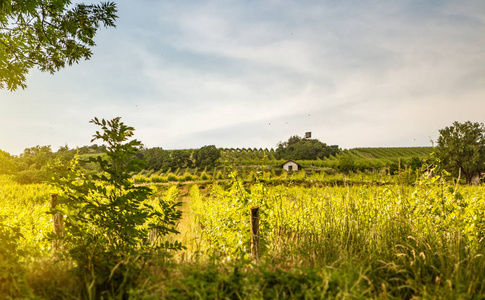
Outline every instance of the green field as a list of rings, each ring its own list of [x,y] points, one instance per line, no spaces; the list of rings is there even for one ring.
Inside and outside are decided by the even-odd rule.
[[[187,249],[173,252],[171,258],[154,256],[137,276],[134,285],[126,294],[132,299],[202,299],[225,298],[256,299],[314,299],[371,298],[406,299],[415,298],[478,299],[485,293],[485,249],[483,240],[485,235],[485,186],[474,187],[458,185],[450,178],[445,182],[435,178],[410,185],[403,183],[402,174],[381,179],[387,182],[385,186],[367,176],[365,184],[352,184],[360,180],[356,175],[343,185],[321,185],[317,183],[342,179],[342,174],[333,175],[297,173],[293,175],[277,175],[267,172],[251,175],[257,178],[243,180],[239,175],[231,174],[228,181],[199,181],[177,187],[180,183],[156,186],[156,196],[171,201],[182,201],[183,216],[178,225],[180,233],[167,236],[167,241],[181,241]],[[48,205],[51,188],[43,184],[20,185],[3,175],[0,188],[1,226],[3,259],[1,265],[0,295],[41,299],[68,299],[80,297],[83,289],[70,273],[71,263],[57,260],[47,236],[53,230]],[[251,254],[249,207],[260,206],[260,260],[256,265]]]
[[[357,158],[372,159],[408,159],[414,157],[425,157],[429,155],[433,152],[433,147],[391,147],[389,148],[355,148],[343,151],[344,153]]]
[[[362,148],[344,149],[339,154],[322,159],[312,160],[298,160],[296,161],[304,167],[317,168],[330,168],[339,170],[341,158],[348,157],[353,161],[354,171],[375,171],[376,169],[387,168],[397,169],[399,163],[403,169],[409,165],[412,159],[419,159],[423,165],[430,159],[430,154],[434,151],[432,147],[394,147],[392,148]],[[222,150],[221,162],[231,165],[236,165],[242,168],[255,168],[263,166],[277,167],[283,164],[287,160],[281,159],[276,159],[274,150],[260,149],[233,148]]]

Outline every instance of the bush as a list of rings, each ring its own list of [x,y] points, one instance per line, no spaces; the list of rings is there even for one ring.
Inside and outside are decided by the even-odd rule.
[[[108,160],[104,160],[99,157],[90,158],[91,162],[98,163],[103,172],[99,175],[86,175],[80,169],[76,160],[66,164],[58,164],[55,169],[57,175],[54,184],[61,194],[60,209],[62,214],[67,216],[65,223],[66,232],[63,238],[63,246],[67,252],[67,256],[76,263],[76,275],[86,288],[83,298],[126,298],[138,275],[151,256],[156,252],[181,249],[181,244],[177,242],[169,242],[161,243],[161,238],[170,233],[177,233],[174,222],[182,216],[177,207],[180,203],[167,202],[159,198],[156,208],[146,202],[153,192],[151,188],[144,186],[135,186],[129,174],[139,169],[141,163],[133,157],[142,144],[136,140],[127,141],[133,134],[134,129],[123,124],[118,117],[109,121],[95,119],[90,122],[102,127],[102,133],[96,132],[93,141],[100,138],[106,145]],[[51,234],[51,239],[55,240],[57,237]],[[51,210],[52,215],[58,212]]]
[[[164,183],[168,182],[168,181],[167,177],[163,176],[154,175],[150,177],[151,182],[154,183]]]
[[[134,183],[137,184],[144,183],[146,183],[150,182],[150,179],[142,175],[134,175],[132,178]]]
[[[183,182],[186,181],[193,181],[198,179],[199,178],[195,175],[190,174],[189,172],[185,172],[179,179],[179,181]]]
[[[168,172],[167,179],[169,181],[178,181],[178,178],[176,174],[170,172],[169,174]]]
[[[344,173],[348,173],[354,171],[355,169],[355,162],[353,158],[351,156],[347,155],[343,155],[339,157],[338,162],[338,167],[340,171]]]
[[[203,171],[200,176],[200,179],[203,180],[210,180],[210,175],[209,175],[204,171]]]
[[[16,174],[14,178],[17,182],[21,184],[25,184],[40,183],[48,180],[50,176],[49,177],[49,173],[45,170],[32,169],[28,169],[20,172]]]

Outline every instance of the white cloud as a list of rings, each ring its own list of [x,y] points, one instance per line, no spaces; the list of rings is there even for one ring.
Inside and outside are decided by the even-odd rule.
[[[87,122],[94,116],[108,118],[121,115],[126,123],[137,128],[137,137],[151,147],[158,146],[169,148],[199,147],[208,144],[220,146],[271,147],[292,135],[312,131],[323,141],[343,147],[429,145],[429,136],[437,135],[437,130],[457,120],[484,121],[485,65],[485,15],[480,1],[453,2],[447,1],[429,3],[420,1],[393,2],[317,1],[274,1],[252,2],[226,1],[132,2],[118,1],[120,18],[117,30],[103,30],[97,38],[98,44],[92,60],[64,70],[53,76],[34,72],[30,75],[27,90],[14,93],[0,91],[0,127],[14,129],[0,132],[0,148],[15,153],[37,144],[52,144],[54,149],[66,142],[71,146],[87,144],[95,127]]]

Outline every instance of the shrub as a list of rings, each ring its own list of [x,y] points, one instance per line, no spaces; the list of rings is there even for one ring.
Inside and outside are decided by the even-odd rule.
[[[133,183],[137,184],[142,183],[146,183],[150,182],[150,179],[142,175],[135,175],[131,178],[133,179]]]
[[[170,172],[169,174],[168,172],[167,179],[169,181],[178,181],[178,178],[176,174]]]
[[[14,178],[17,182],[21,184],[25,184],[40,183],[49,179],[49,173],[45,170],[32,169],[28,169],[17,173]]]
[[[161,238],[169,233],[177,233],[174,226],[176,220],[182,216],[177,207],[181,203],[167,202],[159,199],[158,209],[147,203],[147,199],[152,196],[152,189],[145,186],[135,186],[130,177],[129,173],[138,170],[141,164],[133,157],[142,144],[137,140],[128,140],[133,134],[134,128],[124,125],[119,118],[108,121],[95,119],[90,122],[102,127],[102,132],[97,131],[92,141],[99,139],[107,144],[106,148],[108,159],[104,160],[99,157],[90,158],[89,161],[97,163],[103,172],[98,175],[86,175],[79,169],[77,159],[65,165],[58,164],[55,169],[57,175],[54,184],[61,194],[60,209],[63,215],[67,215],[65,222],[66,233],[63,240],[67,256],[76,263],[76,273],[85,288],[85,298],[125,298],[141,270],[154,252],[181,249],[181,244],[177,242],[160,242]],[[52,240],[57,236],[51,235]],[[52,214],[57,213],[53,209]]]
[[[151,182],[154,183],[164,183],[168,182],[168,181],[167,177],[163,176],[153,175],[150,177]]]
[[[210,175],[209,175],[204,171],[203,171],[200,176],[200,179],[203,180],[208,180],[210,179]]]

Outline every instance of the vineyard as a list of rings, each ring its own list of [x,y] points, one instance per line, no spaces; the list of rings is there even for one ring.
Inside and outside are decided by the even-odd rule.
[[[221,158],[226,160],[220,167],[213,164],[219,152],[213,145],[194,151],[167,151],[156,148],[145,152],[154,169],[143,169],[143,160],[135,159],[142,142],[130,138],[135,130],[116,118],[108,121],[95,118],[90,121],[102,128],[93,137],[106,145],[103,154],[87,153],[81,162],[78,155],[53,158],[49,147],[35,147],[28,151],[39,153],[24,157],[24,162],[46,161],[37,172],[49,181],[28,184],[30,169],[0,177],[0,299],[344,299],[481,299],[485,293],[485,186],[464,184],[460,170],[456,178],[441,166],[441,161],[429,155],[430,148],[362,148],[342,151],[321,159],[301,162],[303,170],[284,172],[271,151],[259,149],[225,150]],[[177,163],[178,168],[165,170],[166,162]],[[317,142],[292,138],[304,145]],[[325,150],[336,151],[335,146],[321,147]],[[428,160],[432,161],[432,173],[428,167]]]
[[[172,203],[184,199],[184,215],[178,226],[181,234],[167,236],[167,241],[179,240],[186,246],[185,250],[176,251],[171,259],[161,264],[155,256],[136,282],[145,282],[145,289],[138,285],[131,293],[134,299],[159,297],[191,299],[198,296],[213,298],[227,297],[254,298],[318,298],[323,295],[328,298],[356,297],[373,298],[385,297],[394,298],[431,297],[437,295],[441,298],[475,298],[485,292],[485,249],[483,240],[485,233],[485,191],[483,186],[476,187],[456,185],[451,178],[444,182],[440,177],[419,181],[414,185],[401,184],[396,176],[385,186],[373,184],[334,186],[302,186],[296,181],[270,185],[272,173],[258,173],[255,182],[244,181],[234,173],[230,173],[228,183],[220,184],[214,182],[201,188],[196,184],[179,187],[175,185],[159,186],[154,195]],[[3,239],[7,235],[12,243],[3,244],[2,251],[9,253],[2,262],[2,281],[1,292],[7,295],[28,295],[43,298],[67,297],[65,293],[76,292],[79,288],[70,278],[68,265],[56,261],[47,235],[53,231],[48,202],[50,187],[43,184],[19,185],[4,175],[0,191]],[[260,206],[261,261],[255,266],[250,252],[249,207]],[[61,288],[51,283],[56,280],[68,285]],[[237,276],[239,283],[231,283]]]
[[[400,148],[358,148],[350,149],[343,152],[347,153],[352,156],[359,158],[382,159],[398,158],[405,159],[415,157],[425,157],[429,155],[434,149],[430,147],[402,147]]]
[[[388,167],[400,161],[404,164],[410,162],[414,157],[423,160],[428,159],[430,154],[434,151],[432,147],[400,147],[396,148],[360,148],[346,149],[337,154],[323,159],[313,160],[298,160],[301,165],[309,167],[317,167],[338,168],[339,164],[339,159],[343,157],[351,158],[355,163],[357,168],[363,171],[368,169]],[[277,159],[274,149],[238,148],[227,148],[222,150],[221,161],[226,162],[231,165],[246,166],[279,166],[287,160],[282,159]]]

